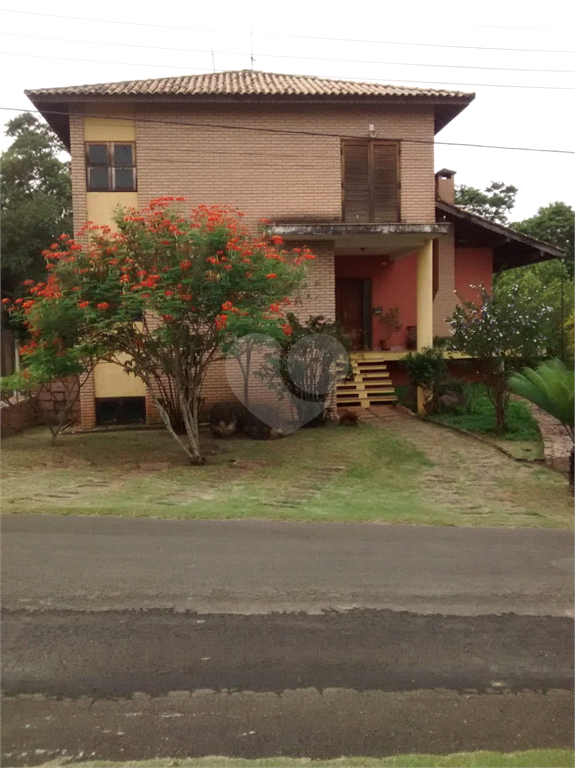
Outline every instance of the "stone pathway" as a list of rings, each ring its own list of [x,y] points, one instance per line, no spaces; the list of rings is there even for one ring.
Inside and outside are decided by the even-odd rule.
[[[457,508],[461,513],[472,518],[489,517],[498,512],[517,516],[517,525],[533,524],[529,521],[532,516],[541,516],[536,500],[524,496],[518,497],[512,490],[530,479],[537,466],[517,462],[487,444],[434,424],[423,421],[398,407],[388,406],[371,407],[369,413],[362,414],[362,420],[395,433],[401,438],[409,441],[425,454],[434,464],[421,475],[422,488],[430,502]]]

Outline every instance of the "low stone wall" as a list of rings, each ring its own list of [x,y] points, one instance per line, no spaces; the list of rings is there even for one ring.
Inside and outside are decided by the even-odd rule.
[[[52,394],[42,390],[37,401],[37,407],[28,399],[17,397],[12,398],[8,403],[0,403],[1,412],[0,421],[2,438],[18,433],[25,429],[43,423],[51,419],[55,419],[59,411],[58,404],[58,396],[64,394],[64,383],[55,383],[52,388]],[[80,419],[80,404],[79,397],[72,411],[73,423],[78,423]]]
[[[3,438],[17,433],[25,429],[38,424],[38,416],[29,400],[15,397],[11,399],[9,403],[4,402],[0,403],[0,417],[1,437]]]

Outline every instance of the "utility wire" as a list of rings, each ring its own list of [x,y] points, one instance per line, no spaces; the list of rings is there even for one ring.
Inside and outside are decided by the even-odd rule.
[[[263,58],[277,58],[294,60],[317,61],[322,61],[346,64],[351,63],[358,64],[367,64],[381,66],[406,66],[426,68],[462,69],[499,71],[541,73],[555,73],[574,74],[575,70],[502,67],[479,66],[469,65],[402,62],[393,62],[350,59],[338,59],[326,57],[317,57],[262,53]],[[149,50],[173,51],[177,52],[239,56],[245,55],[241,52],[235,51],[221,51],[209,49],[190,49],[159,46],[137,45],[133,44],[110,42],[58,38],[15,33],[0,32],[0,35],[58,42],[111,46],[126,48],[135,48]]]
[[[404,79],[390,78],[385,81],[372,78],[361,78],[358,82],[371,82],[383,84],[398,83],[420,84],[425,85],[460,86],[471,88],[480,87],[525,89],[569,91],[575,90],[575,87],[562,86],[530,85],[491,83],[469,83],[455,82],[423,81],[412,79]],[[153,64],[83,59],[71,57],[58,57],[46,55],[22,53],[18,52],[0,51],[1,55],[48,59],[52,61],[70,61],[82,63],[91,63],[103,65],[128,66],[159,68],[165,68],[175,70],[193,72],[211,72],[212,70],[204,68],[191,68],[178,65]],[[350,78],[336,78],[331,76],[325,79],[338,80],[350,80]]]
[[[215,124],[203,122],[189,122],[140,117],[134,118],[129,117],[109,116],[79,112],[78,113],[47,109],[42,111],[29,109],[22,109],[7,107],[0,107],[0,110],[6,111],[25,112],[33,114],[84,117],[95,117],[99,119],[107,119],[115,121],[124,120],[133,123],[148,123],[181,127],[195,127],[222,130],[232,130],[285,135],[327,137],[340,139],[345,138],[358,138],[351,136],[335,133],[312,131],[303,131],[281,128],[268,128],[256,126],[244,126],[221,124]],[[497,145],[489,145],[470,143],[385,137],[385,140],[414,144],[457,146],[477,148],[564,154],[575,155],[575,150],[503,146]]]
[[[543,53],[553,53],[564,54],[575,53],[575,50],[565,50],[518,48],[492,47],[449,44],[390,41],[386,41],[325,37],[321,37],[309,35],[295,35],[284,33],[257,32],[258,37],[274,37],[320,41],[361,43],[372,44],[466,49],[479,50],[494,50],[514,52]],[[148,28],[223,34],[238,34],[245,35],[245,31],[237,30],[223,30],[176,26],[151,23],[79,17],[0,8],[0,11],[29,15],[94,23],[99,23],[117,25],[146,27]],[[544,31],[565,31],[562,29],[548,29]],[[507,27],[488,27],[483,28],[491,28],[510,29]],[[533,29],[531,28],[512,28],[516,29]],[[481,25],[471,25],[474,27],[481,27]]]

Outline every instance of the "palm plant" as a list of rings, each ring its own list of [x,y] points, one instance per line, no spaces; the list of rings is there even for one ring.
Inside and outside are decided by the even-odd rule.
[[[535,369],[527,367],[523,369],[521,373],[513,373],[509,379],[510,389],[515,393],[535,404],[561,422],[574,441],[574,401],[575,375],[573,369],[568,368],[560,359],[552,359],[543,362]],[[570,465],[570,482],[573,483],[573,452],[572,450]]]
[[[559,359],[553,359],[542,362],[536,369],[525,367],[521,373],[513,373],[509,379],[509,386],[514,393],[532,402],[561,422],[565,427],[573,440],[574,436],[574,394],[575,378],[574,371],[570,369]]]

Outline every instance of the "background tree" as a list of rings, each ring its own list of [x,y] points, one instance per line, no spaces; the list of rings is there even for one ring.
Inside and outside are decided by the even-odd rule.
[[[39,279],[45,268],[41,252],[62,233],[72,231],[72,202],[69,163],[60,158],[65,148],[49,127],[30,114],[25,113],[17,116],[7,123],[6,135],[14,139],[9,148],[2,153],[0,174],[2,193],[0,208],[1,215],[2,289],[4,295],[14,296],[20,283],[26,279]]]
[[[457,186],[455,190],[455,203],[468,211],[479,215],[498,223],[507,224],[509,215],[515,204],[515,200],[518,189],[512,185],[507,185],[503,182],[492,182],[482,191],[476,188],[464,185]]]
[[[481,376],[495,410],[497,434],[503,434],[506,426],[506,414],[509,398],[508,376],[514,371],[525,365],[533,362],[544,355],[550,313],[550,307],[525,306],[518,286],[513,286],[504,292],[495,289],[492,295],[482,288],[480,305],[469,301],[462,301],[449,320],[452,331],[452,347],[481,361]]]
[[[165,426],[194,464],[203,463],[199,442],[199,417],[201,389],[210,363],[224,354],[223,349],[236,335],[236,324],[243,327],[247,317],[259,325],[261,319],[275,318],[281,323],[283,306],[305,277],[305,261],[314,257],[307,249],[282,250],[281,238],[254,238],[243,227],[238,213],[226,208],[199,206],[188,216],[182,214],[184,198],[160,198],[139,212],[133,209],[119,211],[115,219],[118,231],[113,233],[109,227],[87,226],[81,233],[83,242],[76,242],[65,235],[45,252],[52,290],[43,296],[34,285],[30,290],[37,297],[21,304],[29,307],[32,333],[39,344],[45,340],[32,321],[41,306],[49,304],[57,315],[60,307],[70,302],[83,314],[79,344],[116,354],[129,355],[118,365],[143,379]],[[176,407],[186,435],[179,436],[173,419]]]
[[[564,202],[555,202],[546,206],[540,207],[535,215],[522,221],[513,223],[511,226],[518,231],[553,245],[565,252],[565,263],[569,271],[570,276],[573,277],[574,269],[574,246],[575,224],[575,210]]]
[[[514,290],[514,300],[521,303],[523,313],[530,315],[537,312],[540,307],[548,308],[547,322],[541,326],[545,337],[545,347],[548,355],[566,360],[569,355],[569,336],[566,324],[573,307],[573,280],[566,265],[557,260],[552,260],[507,270],[495,277],[494,284],[500,296]]]

